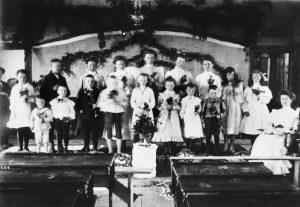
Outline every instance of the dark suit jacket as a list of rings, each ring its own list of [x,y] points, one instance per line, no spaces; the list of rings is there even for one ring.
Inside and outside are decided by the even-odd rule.
[[[49,106],[49,103],[50,101],[58,96],[57,91],[55,91],[54,92],[53,87],[58,84],[62,84],[67,86],[67,96],[71,95],[70,94],[69,88],[68,88],[66,80],[62,75],[59,75],[58,79],[50,70],[50,73],[43,78],[41,85],[40,92],[40,96],[44,98],[46,102],[46,105]]]
[[[100,90],[99,90],[95,87],[94,87],[92,92],[89,96],[86,92],[85,94],[85,89],[80,89],[78,93],[77,98],[75,102],[75,109],[78,113],[81,109],[83,111],[81,117],[84,120],[90,120],[93,118],[95,118],[95,113],[98,112],[93,109],[93,104],[96,104],[98,99],[99,93],[100,95]]]
[[[3,123],[7,122],[9,117],[10,112],[9,109],[10,104],[9,99],[8,97],[10,93],[10,89],[7,83],[3,81],[0,81],[1,82],[0,87],[0,92],[4,92],[8,94],[8,96],[4,95],[0,95],[0,122]]]

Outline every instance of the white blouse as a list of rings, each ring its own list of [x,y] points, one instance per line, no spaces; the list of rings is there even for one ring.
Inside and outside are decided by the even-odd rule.
[[[220,97],[221,93],[221,78],[217,75],[212,72],[210,72],[204,71],[204,72],[198,75],[197,76],[195,80],[197,86],[199,90],[199,94],[202,96],[205,96],[202,98],[206,98],[208,97],[209,85],[208,81],[211,77],[213,81],[213,85],[216,85],[218,88],[219,93],[218,94]]]
[[[153,109],[155,106],[155,99],[154,94],[152,89],[148,87],[145,87],[144,90],[139,87],[135,87],[132,93],[130,104],[131,102],[131,107],[134,109],[142,108],[144,107],[144,103],[147,103],[149,107],[149,109]]]
[[[59,98],[56,98],[51,101],[50,102],[51,108],[53,113],[53,117],[57,119],[63,119],[64,117],[68,117],[72,119],[75,119],[75,112],[74,107],[75,103],[68,98],[66,97],[62,99],[64,100],[59,100]]]
[[[165,76],[166,78],[170,76],[175,79],[176,83],[176,85],[179,85],[180,83],[181,78],[185,75],[187,76],[187,79],[189,83],[195,82],[193,81],[193,77],[192,75],[189,71],[185,71],[184,69],[177,67],[176,66],[173,70],[167,71]]]

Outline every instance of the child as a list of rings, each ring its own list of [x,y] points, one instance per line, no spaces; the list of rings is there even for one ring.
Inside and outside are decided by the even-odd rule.
[[[65,96],[67,96],[67,87],[64,85],[59,85],[57,90],[58,96],[58,97],[53,99],[50,103],[52,109],[54,121],[54,129],[56,133],[58,142],[58,152],[60,153],[64,152],[67,153],[68,151],[69,135],[70,121],[75,119],[75,112],[74,107],[75,103]],[[62,143],[62,139],[64,139],[65,149],[62,144]]]
[[[269,121],[270,115],[267,105],[272,98],[272,93],[268,87],[264,85],[265,81],[264,80],[265,78],[262,73],[256,70],[254,71],[249,79],[248,87],[244,90],[244,94],[247,106],[249,110],[249,114],[245,113],[243,118],[241,124],[240,132],[242,133],[244,137],[251,140],[252,146],[256,139],[261,132],[260,130],[265,128]]]
[[[204,122],[204,126],[206,135],[206,150],[208,154],[217,154],[219,153],[219,136],[221,128],[221,119],[224,115],[225,110],[225,106],[223,100],[219,97],[218,96],[218,87],[215,85],[210,85],[209,88],[209,97],[205,99],[203,105],[202,114]],[[212,135],[214,136],[214,140],[215,148],[214,153],[213,152],[211,139]]]
[[[99,114],[96,109],[96,103],[100,92],[97,88],[96,89],[94,76],[90,75],[87,75],[84,80],[85,81],[84,86],[85,84],[85,88],[79,90],[76,101],[75,106],[76,111],[81,114],[82,128],[81,130],[83,139],[84,139],[84,148],[81,150],[84,152],[88,152],[90,151],[89,144],[89,140],[90,134],[91,134],[93,142],[93,152],[97,152],[98,140],[98,131],[99,122],[98,118]]]
[[[35,102],[37,107],[33,110],[31,114],[30,125],[31,130],[35,133],[35,139],[37,146],[37,153],[41,152],[41,146],[43,142],[44,144],[44,148],[46,153],[50,152],[49,151],[48,149],[49,139],[49,132],[51,127],[50,122],[54,121],[53,120],[52,111],[47,107],[45,107],[45,100],[39,96],[37,96]]]
[[[180,99],[179,95],[175,93],[174,89],[175,85],[175,81],[172,77],[168,77],[165,81],[165,85],[166,89],[165,91],[159,94],[158,102],[157,107],[160,113],[157,124],[157,129],[158,131],[154,133],[153,142],[164,142],[165,154],[171,155],[173,152],[173,142],[183,142],[183,140],[180,125],[178,112],[180,109],[179,102],[180,104]]]
[[[107,84],[107,88],[101,92],[97,102],[97,107],[99,107],[101,111],[105,112],[105,120],[106,140],[109,152],[109,153],[113,153],[112,144],[111,140],[113,137],[113,126],[115,126],[116,135],[115,136],[117,139],[117,153],[121,153],[122,141],[122,116],[127,106],[127,97],[123,89],[120,89],[119,80],[113,75],[108,78]]]
[[[155,99],[153,90],[147,86],[148,75],[144,73],[141,73],[138,78],[138,82],[137,87],[133,90],[131,98],[131,107],[133,108],[133,112],[132,125],[134,125],[138,119],[138,117],[142,112],[146,112],[152,119],[153,121],[153,114],[152,110],[155,106]],[[138,134],[134,134],[134,142],[138,142],[139,140]]]
[[[231,67],[226,67],[224,75],[222,85],[223,85],[222,98],[224,100],[226,108],[226,113],[223,122],[224,135],[225,146],[224,150],[226,153],[229,149],[229,138],[230,140],[230,152],[233,153],[235,152],[234,145],[235,138],[239,133],[240,125],[242,117],[242,107],[245,114],[247,114],[246,109],[244,103],[243,86],[242,82],[239,78],[235,71],[235,69]]]
[[[201,121],[199,113],[201,112],[201,99],[195,96],[196,89],[196,85],[194,84],[188,84],[186,88],[187,97],[186,95],[186,97],[182,99],[181,104],[182,105],[180,113],[181,118],[184,120],[184,136],[186,139],[187,147],[191,149],[193,152],[195,149],[195,139],[199,139],[203,137],[203,133]]]
[[[6,125],[10,128],[17,128],[17,135],[19,142],[19,151],[23,151],[23,140],[25,143],[24,149],[29,153],[28,145],[31,134],[30,128],[31,106],[32,97],[34,94],[34,90],[32,86],[27,82],[28,75],[26,70],[22,69],[17,71],[17,75],[18,83],[13,87],[11,91],[10,102],[10,108],[11,112],[9,121]]]

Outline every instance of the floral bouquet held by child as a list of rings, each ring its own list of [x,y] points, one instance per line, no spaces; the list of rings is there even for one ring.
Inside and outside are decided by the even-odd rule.
[[[173,98],[171,97],[166,100],[167,104],[168,112],[168,119],[172,118],[171,117],[171,113],[173,106]]]

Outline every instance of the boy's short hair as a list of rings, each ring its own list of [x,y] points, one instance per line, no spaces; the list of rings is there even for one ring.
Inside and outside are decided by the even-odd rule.
[[[214,56],[213,58],[211,55],[206,55],[202,57],[200,61],[200,62],[202,65],[204,60],[210,61],[212,64],[215,64],[216,60],[215,62]]]
[[[142,53],[143,58],[147,55],[145,54],[150,54],[154,55],[155,60],[157,57],[157,52],[151,49],[145,49],[147,50],[143,51],[143,55]]]
[[[96,63],[97,65],[98,63],[98,59],[94,57],[90,57],[85,61],[86,63],[86,64],[91,61]]]
[[[209,85],[209,91],[212,90],[217,90],[218,89],[217,85]]]
[[[168,82],[173,82],[175,86],[176,84],[176,82],[174,78],[170,76],[169,76],[165,79],[165,83]]]
[[[197,86],[195,84],[191,83],[190,83],[186,85],[186,89],[189,88],[195,88],[196,90]]]
[[[120,55],[119,55],[115,57],[113,61],[113,65],[114,64],[118,61],[123,61],[126,65],[127,60],[124,56]]]
[[[39,95],[38,95],[36,96],[35,97],[35,101],[39,99],[39,100],[43,100],[45,103],[45,98]]]
[[[5,73],[5,69],[1,67],[0,66],[0,70],[2,73],[3,75]]]
[[[60,83],[59,82],[58,87],[62,87],[67,88],[67,85],[62,83]]]
[[[93,78],[94,80],[94,76],[90,74],[89,74],[84,77],[86,78]]]
[[[28,76],[28,72],[24,69],[19,69],[16,74],[18,75],[19,73],[26,74],[24,75]]]
[[[52,58],[50,62],[53,63],[61,63],[61,60],[57,58],[54,58],[53,60]]]

